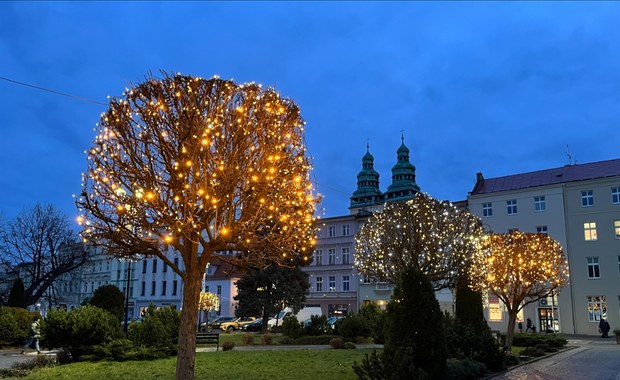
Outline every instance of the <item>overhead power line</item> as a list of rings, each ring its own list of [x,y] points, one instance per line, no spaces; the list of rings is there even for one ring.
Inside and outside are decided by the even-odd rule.
[[[106,106],[109,104],[95,100],[66,93],[61,92],[54,90],[26,83],[18,81],[8,78],[0,76],[0,79],[8,82],[35,89],[52,93],[58,95],[74,99],[75,100],[92,103]]]

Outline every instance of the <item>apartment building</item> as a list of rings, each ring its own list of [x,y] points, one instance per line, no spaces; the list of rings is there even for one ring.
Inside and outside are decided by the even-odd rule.
[[[346,215],[337,217],[321,219],[312,261],[310,265],[301,269],[309,275],[310,288],[306,299],[305,306],[317,306],[321,307],[323,314],[327,316],[346,315],[351,312],[357,312],[358,275],[353,265],[355,244],[354,237],[359,227],[357,219],[354,215]]]
[[[547,233],[562,245],[569,264],[570,283],[557,294],[525,307],[520,319],[530,318],[539,331],[548,329],[566,333],[594,335],[598,333],[598,323],[601,318],[607,318],[612,326],[620,326],[620,159],[583,164],[576,164],[555,168],[494,178],[486,178],[478,172],[476,183],[467,200],[469,211],[480,217],[488,230],[497,233],[506,233],[516,229],[523,232]],[[485,308],[489,324],[493,329],[504,330],[507,323],[507,315],[503,305],[495,298],[489,297]]]

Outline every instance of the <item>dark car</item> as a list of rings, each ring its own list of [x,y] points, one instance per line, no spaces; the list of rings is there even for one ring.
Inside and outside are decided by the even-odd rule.
[[[229,316],[220,316],[214,320],[201,324],[200,331],[210,331],[215,329],[219,329],[221,324],[225,322],[230,322],[235,320],[235,317]]]
[[[262,319],[258,319],[248,324],[241,326],[242,331],[252,332],[256,332],[261,331],[262,327]]]

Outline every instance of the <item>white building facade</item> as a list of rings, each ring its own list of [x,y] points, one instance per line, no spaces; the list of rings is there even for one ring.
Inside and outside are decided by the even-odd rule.
[[[520,320],[530,318],[539,331],[549,330],[573,334],[597,335],[599,318],[607,318],[612,326],[620,328],[620,159],[568,166],[532,172],[486,179],[479,172],[475,186],[468,198],[468,209],[474,214],[480,217],[488,230],[497,233],[506,233],[516,229],[523,232],[535,232],[548,234],[562,245],[569,264],[570,283],[557,295],[526,306]],[[497,299],[490,297],[486,306],[486,317],[492,329],[503,330],[507,324],[507,315],[503,306]]]

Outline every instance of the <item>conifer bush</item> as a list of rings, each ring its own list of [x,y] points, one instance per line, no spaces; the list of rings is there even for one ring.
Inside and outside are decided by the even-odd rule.
[[[54,310],[50,310],[42,326],[42,331],[47,346],[51,348],[61,348],[69,352],[73,360],[78,360],[85,355],[92,355],[94,350],[94,346],[105,344],[121,336],[121,332],[119,322],[117,318],[108,312],[95,306],[88,305],[73,309],[68,312],[62,309]]]

